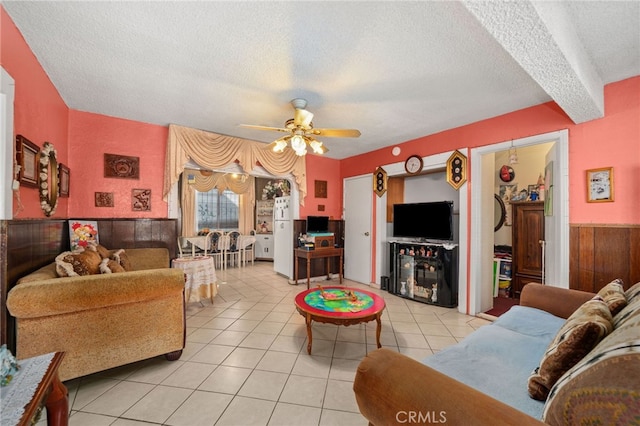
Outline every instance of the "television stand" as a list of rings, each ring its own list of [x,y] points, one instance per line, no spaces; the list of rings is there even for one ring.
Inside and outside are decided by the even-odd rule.
[[[389,241],[390,261],[389,292],[396,295],[424,303],[447,307],[456,307],[458,302],[458,249],[457,244],[402,241]]]

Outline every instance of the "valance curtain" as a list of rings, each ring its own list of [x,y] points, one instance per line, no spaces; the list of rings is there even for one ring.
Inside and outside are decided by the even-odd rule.
[[[203,192],[207,192],[215,188],[220,192],[228,189],[240,195],[239,216],[239,231],[244,234],[253,229],[253,208],[255,201],[255,180],[252,176],[242,175],[245,177],[235,177],[231,174],[197,170],[193,169],[184,169],[181,189],[182,225],[181,235],[186,236],[195,235],[197,232],[195,219],[196,197],[195,191]]]
[[[303,205],[307,190],[306,181],[306,168],[305,157],[296,155],[293,150],[288,149],[281,153],[276,153],[269,149],[266,144],[248,140],[170,124],[169,131],[165,164],[163,199],[166,201],[172,187],[178,180],[186,165],[190,159],[205,168],[214,170],[222,168],[237,161],[244,171],[250,173],[258,164],[274,176],[284,177],[290,174],[294,177],[300,196],[300,204]]]

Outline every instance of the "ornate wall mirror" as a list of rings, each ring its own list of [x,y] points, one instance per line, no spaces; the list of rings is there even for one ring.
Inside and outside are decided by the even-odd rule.
[[[40,204],[46,216],[50,216],[54,214],[58,203],[59,192],[58,171],[58,165],[55,148],[50,142],[45,142],[40,154],[39,169],[39,184]]]
[[[502,199],[496,194],[494,194],[494,232],[497,231],[504,225],[506,217],[506,208],[504,203]]]

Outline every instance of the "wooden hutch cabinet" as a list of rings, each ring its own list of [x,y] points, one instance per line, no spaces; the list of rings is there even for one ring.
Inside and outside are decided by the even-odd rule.
[[[335,220],[331,219],[329,222],[329,232],[333,233],[335,247],[344,248],[345,224],[344,220]],[[327,276],[326,265],[326,259],[322,258],[315,258],[311,260],[311,268],[310,273],[311,277]],[[294,221],[293,239],[292,244],[294,249],[298,247],[298,235],[306,233],[306,219],[298,219]],[[298,279],[305,283],[307,277],[306,260],[296,256],[295,252],[292,251],[294,265],[298,261]],[[337,274],[341,270],[339,262],[339,257],[333,257],[329,259],[330,267],[330,273]],[[343,261],[342,270],[344,270],[344,256]]]
[[[542,241],[544,241],[544,202],[511,202],[512,212],[512,283],[514,296],[518,298],[524,286],[530,282],[542,283],[543,265],[543,250]]]

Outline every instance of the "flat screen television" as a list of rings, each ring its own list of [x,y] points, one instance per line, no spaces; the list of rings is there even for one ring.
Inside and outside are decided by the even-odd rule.
[[[307,216],[306,223],[306,230],[307,234],[312,233],[325,233],[329,232],[329,216]]]
[[[453,241],[453,201],[440,201],[438,202],[431,202],[400,204],[394,204],[393,209],[393,236],[397,237],[414,238],[432,240],[442,240]]]

